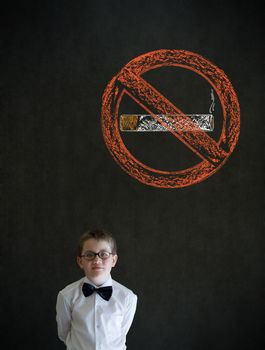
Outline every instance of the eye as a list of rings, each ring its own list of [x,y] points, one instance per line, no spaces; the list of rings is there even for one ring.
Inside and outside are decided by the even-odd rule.
[[[109,257],[111,253],[110,253],[106,251],[100,251],[99,253],[99,257],[103,259],[105,259],[109,258]]]
[[[86,259],[89,260],[93,260],[95,256],[96,255],[92,252],[87,252],[82,256]]]

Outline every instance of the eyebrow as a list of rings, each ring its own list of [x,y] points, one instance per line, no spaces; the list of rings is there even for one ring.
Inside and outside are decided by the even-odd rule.
[[[102,249],[97,252],[90,250],[83,251],[85,252],[82,254],[89,253],[98,253],[103,251],[106,252],[110,252],[106,249]]]

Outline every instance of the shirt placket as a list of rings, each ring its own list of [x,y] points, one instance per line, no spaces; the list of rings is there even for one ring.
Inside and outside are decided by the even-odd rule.
[[[101,302],[100,297],[98,294],[95,294],[95,350],[102,350],[101,337],[101,332],[100,317],[100,313],[99,311]]]

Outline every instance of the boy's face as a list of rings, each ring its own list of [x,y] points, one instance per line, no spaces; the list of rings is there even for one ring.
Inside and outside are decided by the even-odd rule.
[[[115,266],[118,258],[117,255],[111,255],[105,260],[101,259],[97,254],[94,259],[90,261],[83,257],[78,256],[77,261],[78,265],[84,270],[84,272],[88,279],[96,285],[99,286],[106,282],[110,276],[111,269]],[[93,238],[91,238],[84,243],[83,248],[81,255],[85,254],[88,252],[98,253],[101,251],[109,252],[110,253],[112,252],[110,244],[106,241],[102,240],[98,241]]]

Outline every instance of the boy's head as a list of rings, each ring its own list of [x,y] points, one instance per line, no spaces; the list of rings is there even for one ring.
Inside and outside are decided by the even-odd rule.
[[[117,247],[116,242],[113,236],[108,232],[104,230],[100,230],[96,229],[98,230],[89,231],[83,234],[80,238],[78,243],[77,262],[79,266],[83,269],[85,274],[89,280],[98,286],[102,284],[107,281],[110,276],[111,269],[115,266],[118,258],[117,253]]]

